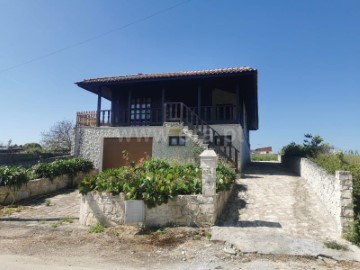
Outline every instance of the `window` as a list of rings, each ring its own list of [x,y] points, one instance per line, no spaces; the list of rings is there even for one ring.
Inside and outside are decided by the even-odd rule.
[[[169,139],[169,146],[185,146],[186,142],[185,136],[170,136]]]
[[[228,136],[215,136],[215,141],[214,139],[215,145],[222,146],[227,146],[231,145],[232,141],[232,136],[230,135],[226,135]]]
[[[133,98],[131,101],[131,121],[134,122],[143,122],[150,121],[151,119],[151,98]]]

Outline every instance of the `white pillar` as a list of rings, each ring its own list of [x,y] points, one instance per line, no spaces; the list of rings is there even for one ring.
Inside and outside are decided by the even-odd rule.
[[[202,170],[202,195],[206,197],[207,196],[212,196],[216,195],[216,170],[218,161],[218,157],[215,152],[214,150],[204,150],[200,155],[200,166]]]

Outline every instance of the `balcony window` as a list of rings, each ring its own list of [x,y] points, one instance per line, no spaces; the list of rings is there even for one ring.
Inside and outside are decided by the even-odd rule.
[[[133,98],[131,102],[131,121],[134,122],[147,122],[151,120],[151,98]]]

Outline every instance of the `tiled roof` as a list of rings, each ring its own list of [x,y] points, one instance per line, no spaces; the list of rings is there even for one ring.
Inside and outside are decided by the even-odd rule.
[[[257,70],[250,67],[236,67],[232,68],[212,69],[207,70],[185,71],[166,73],[143,74],[141,73],[133,75],[118,76],[110,77],[96,78],[83,80],[82,82],[78,82],[77,84],[100,83],[110,83],[126,81],[131,81],[153,79],[172,79],[184,77],[198,77],[196,76],[227,75],[238,74],[244,72],[255,71]]]

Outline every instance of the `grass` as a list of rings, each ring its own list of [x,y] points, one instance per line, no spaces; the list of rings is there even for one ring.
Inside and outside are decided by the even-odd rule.
[[[73,223],[73,218],[69,217],[65,217],[63,218],[59,221],[53,224],[52,225],[53,228],[56,228],[65,223]]]
[[[14,213],[16,213],[27,209],[30,207],[18,205],[10,205],[8,206],[0,206],[0,216],[5,215],[10,215]]]
[[[47,207],[51,205],[51,200],[50,199],[46,199],[45,202],[45,206],[47,206]]]
[[[88,231],[90,232],[88,233],[100,233],[104,232],[105,229],[104,226],[99,223],[98,223],[95,225],[90,227]]]
[[[278,159],[278,155],[276,154],[252,154],[251,156],[251,160],[254,161],[277,161]]]
[[[343,245],[335,241],[325,241],[324,244],[327,248],[338,250],[342,250],[345,251],[349,250],[347,246],[345,245]]]

